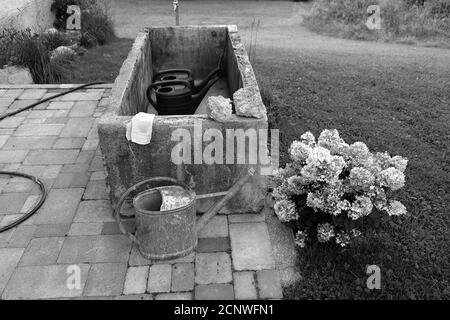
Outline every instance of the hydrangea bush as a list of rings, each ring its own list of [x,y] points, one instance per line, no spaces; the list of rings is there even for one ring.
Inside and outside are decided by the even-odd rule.
[[[328,243],[333,242],[342,247],[348,246],[353,238],[358,237],[366,227],[377,226],[382,218],[407,214],[406,208],[401,202],[391,199],[392,193],[402,188],[405,183],[405,171],[408,160],[400,156],[391,157],[388,153],[371,153],[364,142],[356,142],[350,145],[341,138],[337,130],[324,130],[316,141],[313,133],[307,132],[301,136],[300,141],[294,141],[289,150],[291,161],[286,167],[275,171],[272,179],[273,187],[272,195],[275,201],[274,210],[281,222],[291,223],[295,231],[295,242],[300,247],[305,247],[308,242]]]

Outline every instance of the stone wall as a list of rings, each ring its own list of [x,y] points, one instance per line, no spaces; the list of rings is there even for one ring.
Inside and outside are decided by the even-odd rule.
[[[30,28],[33,32],[38,33],[52,26],[54,20],[54,16],[50,9],[51,4],[54,0],[0,0],[0,30],[4,28],[13,27],[17,29],[23,29]]]

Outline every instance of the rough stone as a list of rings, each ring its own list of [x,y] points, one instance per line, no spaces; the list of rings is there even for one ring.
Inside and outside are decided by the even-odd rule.
[[[235,298],[239,300],[252,300],[257,299],[256,287],[255,286],[254,273],[250,271],[244,272],[233,272]]]
[[[211,284],[209,285],[197,285],[195,288],[195,300],[234,300],[234,292],[232,284]]]
[[[232,112],[231,100],[223,97],[224,96],[210,96],[207,101],[207,115],[211,118],[217,121],[225,123],[231,118]]]
[[[29,69],[16,66],[8,66],[8,67],[1,69],[0,70],[0,84],[9,84],[13,85],[26,84],[34,84],[34,82],[31,74]]]
[[[59,59],[68,59],[72,60],[77,54],[76,53],[73,49],[66,46],[59,46],[50,53],[50,60]]]
[[[85,296],[109,296],[120,295],[123,290],[124,282],[127,270],[127,266],[126,263],[102,263],[92,265],[90,269],[84,293]]]
[[[238,271],[247,270],[252,270],[271,269],[275,267],[275,263],[272,256],[272,250],[266,223],[260,222],[262,223],[240,223],[230,224],[230,236],[234,269]]]
[[[183,263],[179,264],[174,264],[172,272],[172,287],[171,291],[176,292],[190,291],[194,289],[194,264],[190,263]]]
[[[147,287],[147,291],[151,293],[164,292],[170,292],[171,286],[171,280],[172,266],[168,264],[162,264],[158,265],[154,265],[150,267]]]
[[[233,99],[236,110],[236,114],[239,116],[258,118],[267,118],[266,110],[257,86],[238,89],[233,95]]]
[[[230,257],[227,253],[200,253],[196,255],[196,259],[195,268],[196,266],[195,282],[198,284],[225,283],[232,282],[231,262]]]
[[[134,294],[143,294],[146,290],[149,271],[149,266],[142,266],[140,267],[132,267],[128,268],[123,292],[125,295]]]

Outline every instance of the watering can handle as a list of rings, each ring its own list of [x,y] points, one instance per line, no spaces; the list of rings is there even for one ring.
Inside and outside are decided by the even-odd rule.
[[[181,84],[187,86],[185,87],[190,87],[189,82],[185,80],[170,80],[166,81],[161,81],[152,83],[147,89],[146,93],[147,97],[148,100],[153,107],[157,108],[157,102],[153,100],[151,94],[153,89],[157,87],[158,86],[165,86]]]
[[[123,234],[127,235],[133,242],[139,245],[139,241],[134,235],[129,232],[128,233],[122,223],[121,218],[120,210],[124,202],[130,193],[137,190],[140,187],[151,182],[168,182],[181,186],[188,190],[192,190],[188,185],[173,178],[167,177],[154,177],[142,181],[136,184],[131,187],[123,194],[119,200],[115,209],[114,214],[120,230]]]

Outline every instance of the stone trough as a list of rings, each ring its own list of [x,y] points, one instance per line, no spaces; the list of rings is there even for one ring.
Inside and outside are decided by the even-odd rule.
[[[265,175],[261,173],[270,166],[259,159],[255,162],[250,160],[256,151],[251,145],[251,132],[265,132],[268,126],[266,111],[261,99],[256,79],[245,49],[239,38],[236,26],[187,26],[185,27],[151,27],[139,33],[128,57],[124,63],[113,87],[109,107],[100,120],[98,125],[100,144],[107,173],[107,179],[113,204],[117,203],[119,197],[132,185],[147,178],[157,176],[170,176],[195,185],[196,195],[226,191],[251,167],[255,168],[257,173],[228,204],[221,212],[228,213],[242,213],[259,212],[264,205],[265,187]],[[192,70],[195,79],[202,79],[217,66],[222,54],[224,58],[224,76],[209,92],[195,113],[191,115],[169,116],[155,116],[151,141],[149,145],[140,145],[126,140],[126,124],[139,112],[156,113],[147,100],[146,89],[152,82],[153,76],[157,71],[172,68],[187,68]],[[244,117],[234,114],[224,123],[211,120],[206,113],[206,98],[211,95],[233,96],[240,88],[244,95],[234,96],[234,110],[252,109],[258,110],[264,115],[260,118]],[[223,160],[213,164],[205,163],[201,152],[212,142],[206,139],[202,140],[209,129],[216,129],[223,134]],[[193,139],[190,150],[192,161],[178,165],[173,162],[172,151],[179,142],[173,136],[176,129],[185,129]],[[259,155],[267,154],[267,140],[263,136],[257,135]],[[203,199],[197,203],[198,212],[204,212],[215,199]],[[227,136],[228,131],[236,135],[244,133],[244,141],[243,148],[239,148],[237,141],[232,135]],[[245,162],[240,161],[238,155],[245,156]],[[244,98],[250,92],[251,98]]]

